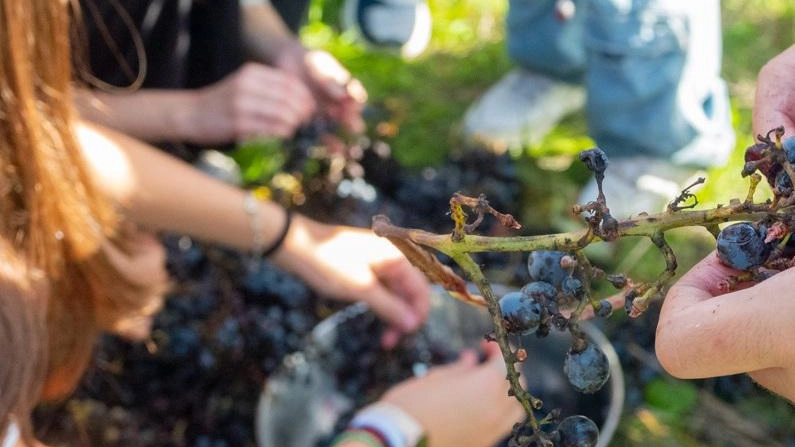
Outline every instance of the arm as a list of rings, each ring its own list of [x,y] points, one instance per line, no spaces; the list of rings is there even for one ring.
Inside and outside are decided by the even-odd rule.
[[[792,323],[795,306],[791,291],[795,288],[795,269],[789,269],[751,287],[722,295],[718,284],[728,276],[738,273],[722,265],[713,252],[689,271],[671,288],[663,303],[656,336],[656,353],[663,367],[672,375],[682,378],[704,378],[748,372],[753,379],[769,389],[795,402],[795,346],[791,342],[795,334],[795,327]]]
[[[255,244],[250,215],[244,210],[245,191],[215,180],[175,158],[119,133],[87,125],[79,125],[77,129],[79,140],[99,186],[121,205],[122,210],[134,223],[157,230],[166,230],[183,233],[208,241],[243,250],[252,250]],[[378,315],[391,324],[393,330],[386,333],[384,343],[390,345],[395,343],[399,334],[415,330],[428,314],[429,286],[423,275],[411,265],[391,243],[368,230],[349,227],[326,225],[296,214],[281,248],[270,258],[278,265],[304,279],[310,287],[333,298],[350,301],[359,300],[367,302]],[[260,236],[265,246],[269,246],[279,235],[286,220],[286,211],[274,202],[262,201],[259,205],[259,214],[263,223]]]
[[[146,141],[155,142],[186,142],[200,144],[216,144],[233,142],[253,137],[272,136],[283,138],[291,136],[299,126],[310,118],[315,110],[315,103],[311,94],[301,80],[283,71],[254,63],[245,65],[219,82],[200,89],[190,90],[145,89],[130,93],[114,93],[95,90],[77,89],[75,97],[75,103],[82,117],[89,121],[112,128]]]
[[[260,2],[244,6],[242,11],[244,43],[251,59],[270,64],[303,80],[315,97],[320,111],[352,132],[357,133],[364,131],[364,123],[361,116],[363,105],[367,99],[367,94],[361,83],[357,80],[334,58],[329,53],[322,51],[310,51],[290,32],[269,2]]]

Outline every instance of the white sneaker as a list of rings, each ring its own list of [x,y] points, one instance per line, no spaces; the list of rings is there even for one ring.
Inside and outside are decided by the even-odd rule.
[[[538,143],[565,116],[582,108],[586,97],[584,88],[578,85],[557,81],[543,75],[525,70],[518,69],[510,72],[494,85],[475,103],[466,112],[462,129],[465,139],[487,146],[496,152],[503,152],[508,149]]]
[[[654,214],[664,211],[669,203],[679,196],[682,190],[693,183],[700,177],[705,177],[706,172],[700,169],[686,166],[676,165],[664,159],[643,156],[609,159],[603,183],[603,190],[611,215],[617,219],[625,219],[643,212]],[[584,204],[596,199],[598,193],[597,182],[593,179],[583,188],[578,200],[578,204]],[[696,192],[701,185],[690,189],[691,193]]]
[[[423,53],[430,42],[432,31],[432,17],[427,2],[423,0],[346,0],[343,6],[341,19],[344,30],[352,32],[361,40],[377,48],[398,50],[404,59],[412,59]]]

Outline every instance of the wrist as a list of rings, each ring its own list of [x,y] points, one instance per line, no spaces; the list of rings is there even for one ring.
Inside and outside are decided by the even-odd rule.
[[[201,98],[205,89],[200,89],[196,90],[187,90],[180,93],[181,97],[177,102],[180,106],[175,108],[171,116],[173,128],[181,141],[187,141],[197,143],[201,143],[203,139],[203,132],[206,128],[201,121],[200,111],[204,109],[201,104]]]
[[[416,419],[398,406],[385,402],[379,401],[360,410],[354,417],[349,425],[349,429],[367,431],[373,433],[383,441],[385,447],[414,447],[418,445],[424,436],[424,429]]]

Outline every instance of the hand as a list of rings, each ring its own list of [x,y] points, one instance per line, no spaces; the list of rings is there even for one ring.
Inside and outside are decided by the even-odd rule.
[[[753,115],[753,126],[755,133],[764,135],[770,129],[783,125],[786,131],[786,136],[795,136],[795,74],[795,44],[772,59],[761,69],[758,77],[756,94]]]
[[[198,98],[192,120],[193,124],[192,141],[205,144],[224,143],[266,136],[284,138],[292,136],[300,125],[307,122],[316,110],[316,103],[311,93],[301,80],[286,72],[260,64],[248,63],[217,83],[201,89],[197,91]]]
[[[399,407],[415,418],[424,428],[430,445],[434,447],[462,446],[477,447],[492,446],[509,434],[514,424],[522,419],[524,411],[516,399],[508,396],[509,384],[505,378],[506,370],[499,348],[495,342],[484,343],[482,345],[488,357],[483,364],[478,364],[476,354],[472,351],[464,351],[456,363],[432,368],[427,375],[410,379],[399,384],[388,391],[381,400]]]
[[[301,277],[312,288],[331,297],[345,301],[362,301],[367,303],[377,315],[391,325],[390,330],[386,331],[382,343],[389,348],[396,344],[400,335],[417,330],[429,312],[430,287],[427,280],[421,272],[411,265],[398,249],[386,239],[375,235],[372,231],[350,227],[324,225],[296,214],[289,232],[282,247],[274,256],[276,263]]]
[[[795,348],[792,342],[795,332],[791,317],[795,311],[795,303],[790,292],[795,284],[795,269],[786,270],[751,287],[724,294],[719,289],[720,281],[737,272],[721,264],[713,252],[689,271],[670,289],[663,304],[657,330],[656,353],[663,367],[672,375],[682,378],[704,378],[748,372],[753,379],[767,388],[791,400],[795,400]]]
[[[350,132],[357,134],[363,132],[365,127],[362,115],[363,105],[367,100],[367,94],[362,84],[356,79],[328,52],[316,50],[308,51],[302,47],[295,47],[290,50],[285,50],[275,62],[276,66],[302,79],[313,93],[321,113],[340,124]]]
[[[134,225],[127,223],[120,225],[119,232],[120,236],[116,241],[103,241],[102,250],[113,268],[122,275],[123,279],[138,287],[142,291],[146,291],[148,299],[146,306],[141,305],[140,312],[132,314],[127,311],[128,307],[123,306],[123,315],[119,315],[119,308],[112,306],[100,306],[97,310],[97,317],[103,329],[108,330],[131,340],[142,340],[147,338],[150,332],[153,314],[159,309],[169,281],[166,265],[166,256],[164,247],[153,234],[140,230]]]

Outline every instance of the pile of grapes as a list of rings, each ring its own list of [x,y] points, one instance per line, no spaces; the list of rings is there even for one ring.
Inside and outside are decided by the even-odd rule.
[[[204,244],[181,235],[166,235],[163,239],[167,249],[168,268],[176,286],[155,318],[151,338],[144,344],[106,335],[100,342],[95,359],[75,394],[64,402],[38,408],[34,418],[38,438],[51,446],[156,447],[195,446],[199,447],[256,446],[254,419],[260,394],[269,376],[279,369],[285,356],[305,348],[307,336],[318,322],[344,307],[338,303],[319,296],[301,281],[268,262],[253,263],[247,255],[216,246]],[[401,212],[401,223],[441,229],[450,225],[444,210],[451,189],[483,188],[505,205],[517,206],[519,185],[510,158],[474,153],[420,173],[401,170],[383,142],[366,143],[359,163],[364,169],[350,169],[339,179],[330,179],[328,168],[313,176],[304,176],[302,185],[309,200],[293,209],[320,220],[367,227],[373,214]],[[445,363],[453,354],[443,346],[431,346],[421,337],[408,338],[395,350],[386,354],[371,334],[380,330],[380,322],[366,316],[345,330],[353,332],[341,351],[351,368],[338,372],[339,387],[358,402],[375,398],[388,386],[413,373],[413,365]],[[291,161],[293,167],[303,168],[301,159]],[[379,192],[374,196],[362,193],[374,190]],[[389,176],[378,170],[391,168]]]

